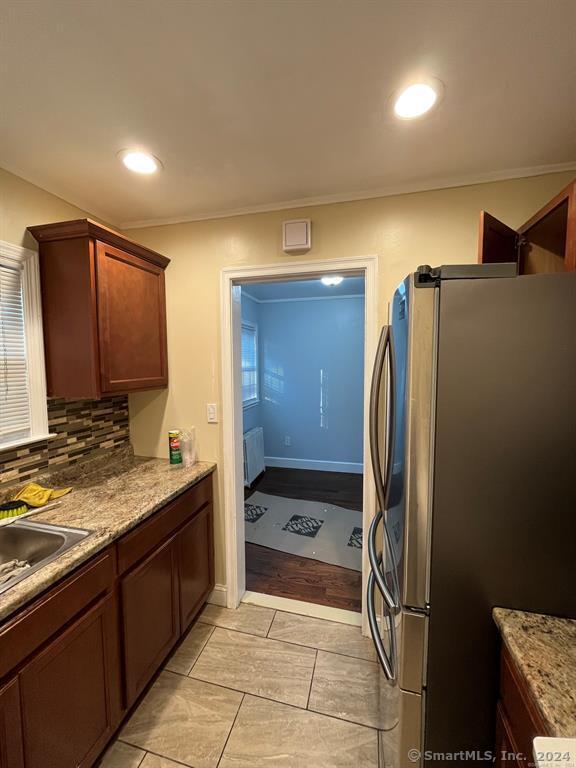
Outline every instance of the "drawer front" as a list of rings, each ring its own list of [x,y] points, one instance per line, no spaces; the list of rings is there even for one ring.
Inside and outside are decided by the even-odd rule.
[[[531,698],[526,682],[518,670],[507,648],[503,645],[501,660],[500,693],[504,719],[508,727],[512,742],[519,753],[523,754],[528,762],[532,761],[533,740],[536,736],[549,735],[548,729]]]
[[[112,588],[115,578],[115,551],[113,547],[80,569],[51,591],[40,596],[39,599],[0,629],[0,679],[17,666],[99,596]]]
[[[124,537],[118,543],[118,552],[119,572],[123,573],[156,548],[205,505],[212,500],[212,477],[208,476],[176,498],[165,507]]]

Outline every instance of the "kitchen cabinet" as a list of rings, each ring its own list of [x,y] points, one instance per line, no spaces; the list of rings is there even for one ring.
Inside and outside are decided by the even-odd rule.
[[[211,478],[205,478],[118,542],[118,559],[121,576],[120,586],[123,622],[123,647],[126,705],[130,707],[197,614],[214,586]]]
[[[480,217],[478,252],[478,263],[516,262],[520,274],[551,273],[555,272],[576,271],[576,181],[574,181],[548,203],[516,231],[483,210]]]
[[[214,581],[213,566],[213,560],[210,555],[213,549],[213,540],[212,505],[208,505],[191,520],[182,530],[178,537],[179,555],[180,609],[180,623],[183,631],[189,626],[201,606],[205,601],[213,586]]]
[[[83,768],[91,765],[116,729],[120,715],[120,692],[117,615],[114,595],[109,595],[95,605],[52,642],[21,671],[20,680],[25,759],[26,768]]]
[[[122,579],[121,588],[123,627],[123,649],[126,689],[126,703],[129,707],[143,689],[180,636],[177,565],[177,546],[172,538],[148,557],[126,576]]]
[[[28,227],[39,244],[45,355],[48,396],[72,399],[97,399],[105,395],[166,387],[168,383],[164,270],[169,262],[167,258],[89,219]]]
[[[0,688],[0,768],[24,768],[23,749],[20,708],[19,689],[18,679],[14,680]]]
[[[507,647],[503,643],[501,656],[499,699],[496,716],[496,740],[495,744],[496,764],[499,768],[510,768],[510,766],[525,766],[533,761],[533,739],[537,736],[551,735],[548,726],[542,718],[525,679],[518,669]]]
[[[119,538],[38,598],[0,625],[0,768],[92,768],[131,708],[202,607],[214,585],[214,563],[212,521],[212,478],[208,475]]]

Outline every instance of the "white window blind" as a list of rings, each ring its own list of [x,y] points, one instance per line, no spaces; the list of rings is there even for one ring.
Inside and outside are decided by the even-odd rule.
[[[31,419],[26,344],[26,333],[24,315],[22,278],[22,270],[19,265],[9,266],[0,263],[0,445],[31,437]]]
[[[243,406],[254,404],[259,402],[259,381],[258,358],[258,334],[256,325],[248,322],[242,322],[241,331],[241,350],[242,372],[242,396]]]

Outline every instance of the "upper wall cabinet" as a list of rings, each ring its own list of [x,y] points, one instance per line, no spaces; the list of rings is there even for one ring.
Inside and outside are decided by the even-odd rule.
[[[169,263],[169,259],[88,219],[82,219],[28,228],[39,244],[45,351],[48,396],[75,399],[97,399],[104,395],[167,387],[168,383],[164,270]]]
[[[574,181],[517,230],[512,229],[484,211],[480,215],[479,246],[478,259],[480,263],[517,262],[519,274],[527,274],[576,271],[576,181]]]

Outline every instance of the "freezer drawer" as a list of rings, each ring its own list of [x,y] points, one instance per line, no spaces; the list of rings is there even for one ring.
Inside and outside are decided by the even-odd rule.
[[[404,691],[399,689],[397,702],[398,708],[398,720],[394,728],[382,732],[380,743],[380,764],[390,768],[419,768],[423,765],[420,756],[422,745],[422,731],[424,696]]]
[[[406,611],[401,612],[398,633],[398,681],[400,688],[406,691],[420,694],[425,684],[425,665],[428,619],[427,615]]]

